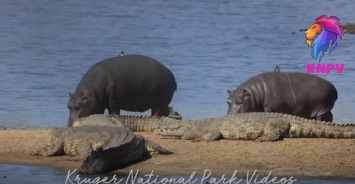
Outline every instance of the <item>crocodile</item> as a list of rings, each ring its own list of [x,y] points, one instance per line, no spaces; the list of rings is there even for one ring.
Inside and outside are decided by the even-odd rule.
[[[76,126],[84,126],[90,122],[93,125],[98,124],[112,126],[122,126],[134,131],[144,131],[153,132],[164,137],[180,138],[186,140],[201,140],[212,141],[221,139],[242,140],[275,141],[285,138],[355,138],[355,124],[341,124],[302,118],[297,116],[287,114],[270,112],[251,112],[249,113],[241,113],[223,116],[215,118],[208,118],[196,120],[177,120],[169,118],[165,118],[137,116],[105,116],[110,121],[104,120],[90,121],[87,119],[82,119],[73,124]]]
[[[151,141],[144,138],[123,127],[95,126],[88,126],[74,127],[68,127],[56,129],[51,132],[48,138],[47,143],[44,147],[32,154],[38,156],[52,156],[67,155],[72,156],[70,160],[78,160],[83,162],[81,166],[81,173],[86,174],[97,174],[109,172],[116,169],[122,168],[139,161],[150,158],[150,154],[156,153],[167,154],[171,154],[172,152]]]
[[[120,127],[124,127],[132,131],[137,132],[153,132],[161,126],[166,125],[172,125],[177,124],[182,121],[184,122],[188,120],[178,120],[173,118],[165,117],[147,116],[141,115],[137,116],[133,115],[111,115],[96,114],[80,118],[73,122],[72,127],[93,126],[103,126]]]
[[[272,141],[282,140],[286,138],[355,138],[355,124],[339,124],[330,122],[320,121],[312,119],[308,119],[288,114],[269,112],[252,112],[250,113],[241,113],[233,115],[227,115],[222,117],[197,120],[192,123],[185,123],[163,126],[158,127],[155,132],[160,135],[167,137],[172,137],[190,140],[204,140],[211,141],[220,139],[241,140]]]
[[[111,115],[95,114],[85,117],[80,118],[73,122],[74,123],[70,126],[73,127],[77,127],[85,125],[98,125],[111,126],[126,127],[132,130],[133,131],[152,132],[155,127],[153,126],[147,126],[146,123],[141,125],[137,126],[138,124],[137,120],[154,120],[158,119],[160,120],[164,119],[164,122],[171,122],[168,120],[170,120],[175,123],[174,119],[179,120],[183,119],[182,118],[181,116],[178,112],[174,111],[172,107],[169,107],[169,117],[164,117],[149,116],[141,115],[137,116],[133,115]],[[158,124],[154,122],[152,125]],[[132,122],[132,125],[129,124]]]

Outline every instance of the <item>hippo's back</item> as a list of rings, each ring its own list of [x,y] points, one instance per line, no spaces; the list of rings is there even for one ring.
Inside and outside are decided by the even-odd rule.
[[[280,97],[284,95],[284,97],[289,99],[291,98],[293,102],[298,96],[300,101],[309,100],[313,101],[318,98],[320,101],[324,101],[326,98],[331,97],[334,102],[337,98],[337,92],[335,86],[331,82],[324,79],[315,75],[303,73],[293,72],[295,73],[277,72],[267,72],[255,76],[249,80],[246,84],[248,85],[251,83],[263,83],[267,91],[276,91]],[[271,95],[275,97],[275,94],[269,94]]]
[[[253,80],[257,80],[264,83],[268,84],[271,88],[279,88],[283,89],[283,88],[292,90],[293,91],[303,90],[304,93],[313,91],[317,92],[321,92],[325,91],[330,90],[335,93],[336,98],[337,94],[335,86],[329,81],[315,75],[297,72],[289,72],[291,73],[283,72],[267,72],[255,76],[255,77],[251,78],[253,82]]]
[[[173,95],[177,88],[176,80],[173,74],[169,69],[159,62],[149,57],[141,55],[123,55],[125,56],[114,57],[103,60],[93,65],[84,75],[78,87],[79,88],[92,85],[96,93],[102,93],[97,96],[107,96],[107,100],[114,101],[117,107],[129,111],[137,111],[142,112],[152,108],[156,109],[164,105],[164,114],[169,113],[168,104],[171,102]]]
[[[105,74],[106,78],[111,82],[126,88],[134,92],[138,92],[140,89],[149,91],[154,89],[158,90],[163,88],[170,91],[175,91],[177,88],[176,80],[172,72],[166,67],[159,62],[149,57],[141,55],[124,55],[126,56],[108,58],[95,64],[89,69],[88,73],[90,73],[90,70],[95,71],[99,71]]]
[[[257,75],[244,82],[235,90],[236,96],[245,90],[246,90],[248,94],[246,101],[243,106],[243,112],[251,112],[263,110],[264,111],[278,112],[296,115],[307,118],[316,118],[320,120],[332,121],[332,115],[330,111],[333,107],[338,96],[335,86],[329,81],[315,75],[303,73],[270,72],[269,72],[265,72]],[[236,110],[230,109],[231,113]]]
[[[133,84],[142,85],[143,82],[149,81],[150,85],[154,84],[159,85],[164,85],[162,84],[170,85],[173,89],[175,91],[177,87],[174,75],[170,70],[159,62],[149,57],[141,55],[124,55],[126,56],[108,58],[93,65],[89,70],[99,68],[106,72],[106,73],[114,78],[120,78],[124,80]]]

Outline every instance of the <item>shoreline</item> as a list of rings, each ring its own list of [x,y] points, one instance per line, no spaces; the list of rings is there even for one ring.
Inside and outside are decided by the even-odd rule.
[[[189,176],[195,171],[197,176],[203,176],[205,168],[212,171],[210,177],[232,177],[233,173],[237,171],[236,177],[245,179],[248,171],[252,173],[256,170],[260,178],[267,176],[269,172],[273,172],[270,178],[276,177],[280,178],[311,179],[321,179],[328,180],[332,179],[343,180],[355,180],[355,139],[325,139],[321,138],[311,139],[286,139],[282,141],[274,142],[264,142],[229,140],[223,140],[211,142],[199,141],[201,142],[193,142],[185,140],[163,139],[161,137],[150,132],[135,132],[149,139],[174,152],[172,155],[154,155],[149,159],[145,161],[137,163],[123,169],[112,171],[110,175],[114,174],[127,176],[130,170],[136,171],[138,169],[140,174],[148,174],[152,172],[157,175],[164,175]],[[44,144],[51,129],[32,129],[28,130],[16,129],[7,129],[5,130],[0,130],[0,164],[10,164],[33,165],[48,166],[65,170],[65,171],[79,169],[81,162],[69,161],[70,156],[43,157],[31,156],[30,153],[41,148]]]

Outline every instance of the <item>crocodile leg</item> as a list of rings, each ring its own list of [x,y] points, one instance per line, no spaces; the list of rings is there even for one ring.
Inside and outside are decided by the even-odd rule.
[[[275,141],[282,140],[288,132],[290,125],[291,124],[280,121],[277,121],[277,120],[272,122],[270,121],[266,123],[264,130],[264,134],[260,137],[255,140],[258,141],[263,142],[266,141]]]
[[[41,149],[32,154],[32,155],[37,156],[55,156],[64,155],[64,145],[63,141],[59,141],[59,140],[50,146],[51,145],[47,145]]]
[[[211,131],[201,133],[201,131],[196,131],[192,130],[188,132],[183,136],[182,135],[181,139],[186,140],[192,140],[193,142],[204,141],[213,141],[218,140],[222,138],[222,136],[219,130],[217,129],[215,130],[209,130]]]
[[[222,138],[222,136],[219,129],[215,129],[217,130],[212,130],[214,131],[210,130],[209,132],[205,133],[202,135],[202,139],[206,141],[213,141],[218,140]]]
[[[145,146],[149,153],[152,154],[158,153],[163,154],[171,154],[174,153],[164,148],[158,144],[152,141],[145,139]],[[142,136],[141,138],[143,138]]]
[[[181,137],[182,140],[189,140],[200,141],[202,139],[202,135],[199,131],[195,131],[191,130],[190,131],[186,133],[186,134]]]
[[[84,160],[91,152],[94,149],[96,149],[96,147],[101,147],[100,143],[101,142],[95,143],[99,145],[93,145],[88,141],[90,140],[67,140],[71,138],[69,136],[64,142],[64,151],[66,155],[70,155],[71,157],[71,158],[67,160],[77,161]]]

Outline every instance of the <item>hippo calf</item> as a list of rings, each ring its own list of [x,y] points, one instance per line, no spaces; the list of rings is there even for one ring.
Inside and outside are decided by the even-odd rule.
[[[152,58],[141,55],[123,55],[106,59],[91,66],[81,79],[74,93],[69,93],[70,98],[67,105],[70,111],[68,126],[71,126],[73,122],[79,118],[88,116],[94,114],[103,114],[106,108],[110,114],[119,115],[121,110],[141,112],[151,109],[151,116],[169,116],[169,103],[171,102],[173,95],[177,88],[175,78],[171,71],[160,63]]]
[[[306,118],[332,122],[333,118],[331,111],[337,98],[337,91],[332,83],[315,75],[303,73],[288,73],[277,71],[279,72],[268,72],[257,75],[251,78],[240,85],[233,91],[227,90],[229,97],[227,101],[229,107],[227,114],[232,114],[248,112],[277,112],[291,114]]]

